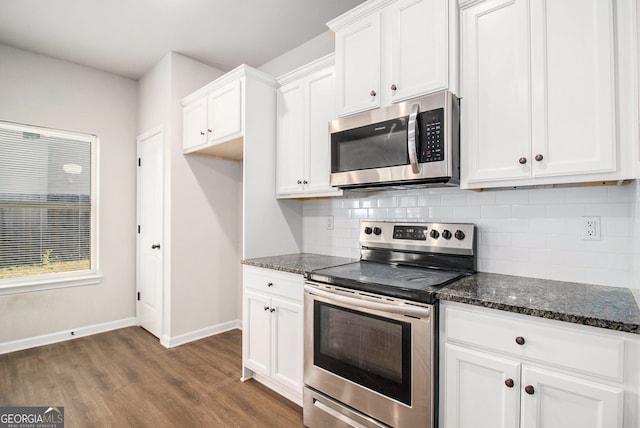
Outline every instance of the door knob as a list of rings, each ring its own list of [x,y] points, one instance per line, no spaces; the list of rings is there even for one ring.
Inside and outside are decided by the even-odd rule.
[[[160,244],[158,243],[156,244],[152,244],[151,249],[160,249]]]

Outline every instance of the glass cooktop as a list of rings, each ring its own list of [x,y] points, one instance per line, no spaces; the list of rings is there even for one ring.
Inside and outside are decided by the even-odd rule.
[[[432,303],[436,302],[435,292],[441,287],[468,274],[458,272],[400,265],[363,261],[316,270],[306,274],[307,278],[314,281],[388,296],[426,303]]]

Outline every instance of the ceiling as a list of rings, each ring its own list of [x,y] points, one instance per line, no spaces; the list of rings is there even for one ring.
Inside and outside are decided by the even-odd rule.
[[[167,53],[173,51],[225,71],[232,69],[243,63],[257,67],[328,30],[325,23],[365,0],[0,0],[0,43],[99,69],[137,80]]]

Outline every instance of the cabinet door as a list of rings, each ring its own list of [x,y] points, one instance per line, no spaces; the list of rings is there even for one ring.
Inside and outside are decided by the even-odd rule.
[[[530,149],[531,145],[530,137],[531,127],[529,76],[530,56],[528,24],[529,20],[528,0],[489,0],[461,10],[462,89],[461,136],[462,173],[467,170],[467,181],[498,180],[530,177],[531,171]],[[518,163],[522,157],[524,164]]]
[[[206,98],[203,98],[183,107],[183,149],[186,150],[200,145],[206,142],[207,110],[207,102]]]
[[[302,81],[297,81],[283,86],[278,90],[277,101],[278,116],[277,127],[277,194],[284,194],[301,193],[304,189],[303,181],[305,164],[304,163],[305,129],[304,119],[305,119],[304,89]]]
[[[533,108],[532,137],[533,173],[537,176],[546,176],[616,171],[615,67],[614,0],[563,0],[543,1],[531,1],[532,19],[531,23]]]
[[[241,81],[238,79],[211,93],[208,98],[208,118],[207,122],[208,126],[209,142],[215,142],[229,138],[242,132],[242,106]]]
[[[512,360],[500,358],[493,355],[470,350],[446,343],[445,348],[445,405],[444,424],[445,428],[476,428],[480,427],[503,428],[517,428],[519,421],[519,383],[520,364]],[[507,386],[508,380],[514,381],[512,387]]]
[[[271,313],[273,330],[272,341],[271,376],[276,380],[299,394],[302,394],[303,382],[303,304],[273,297],[271,307],[275,310]]]
[[[337,82],[337,113],[341,116],[378,107],[380,107],[380,13],[376,13],[365,17],[337,32],[335,45]]]
[[[268,376],[270,368],[271,319],[271,305],[270,298],[265,295],[245,290],[244,295],[245,305],[244,309],[245,313],[244,327],[246,330],[243,335],[243,344],[246,348],[244,351],[246,358],[245,365],[256,372]]]
[[[384,35],[392,41],[389,49],[391,70],[389,81],[383,82],[382,90],[389,92],[391,101],[396,102],[427,93],[448,88],[448,19],[447,0],[402,0],[387,7],[384,12]]]
[[[306,189],[310,192],[324,192],[334,190],[330,185],[330,145],[329,122],[335,118],[335,103],[334,68],[330,67],[312,75],[307,79],[306,90],[306,98],[307,116],[306,120],[307,128],[306,134],[307,146],[305,160],[307,173],[305,177],[308,182]]]
[[[522,372],[522,428],[622,428],[623,391],[618,388],[592,382],[542,369],[524,366]],[[530,394],[524,391],[527,386],[534,387]]]

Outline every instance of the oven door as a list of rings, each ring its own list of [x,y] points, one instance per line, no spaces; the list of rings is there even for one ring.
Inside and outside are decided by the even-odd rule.
[[[305,396],[317,392],[316,397],[305,401],[304,412],[305,425],[312,427],[326,425],[327,415],[322,412],[333,405],[343,405],[344,411],[339,411],[343,416],[358,421],[359,417],[370,418],[392,426],[433,426],[434,394],[434,382],[431,376],[435,371],[434,350],[435,336],[433,306],[374,296],[334,287],[330,287],[308,281],[305,285],[305,349],[304,380],[309,392],[305,391]],[[355,416],[348,415],[355,410]]]

